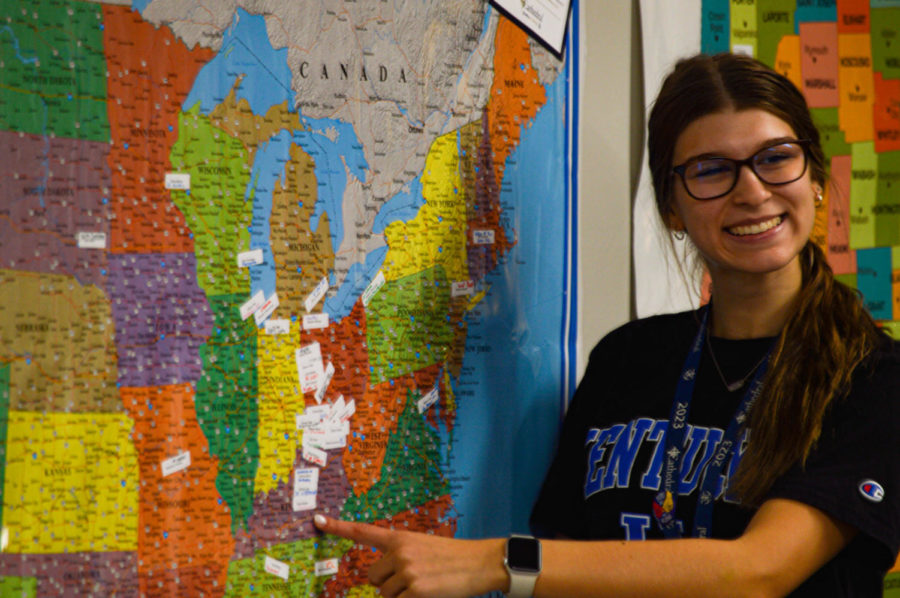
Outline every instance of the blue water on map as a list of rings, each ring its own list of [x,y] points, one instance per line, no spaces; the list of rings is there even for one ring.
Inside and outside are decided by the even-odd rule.
[[[0,33],[6,34],[11,38],[15,54],[17,59],[24,64],[35,64],[39,61],[36,55],[27,57],[22,55],[20,49],[20,42],[14,31],[11,27],[5,25],[0,28]]]
[[[425,203],[422,190],[421,174],[408,184],[407,188],[399,192],[382,206],[375,218],[372,230],[373,234],[382,234],[389,224],[398,221],[406,222],[415,218],[419,210]]]
[[[132,9],[140,13],[144,13],[143,12],[152,0],[132,0]]]
[[[237,99],[247,99],[253,114],[264,115],[271,107],[287,101],[290,108],[294,105],[294,95],[290,88],[292,77],[287,62],[287,48],[275,50],[269,41],[264,17],[250,14],[239,8],[232,24],[223,34],[222,46],[218,54],[200,70],[192,88],[182,107],[186,111],[199,102],[202,114],[207,114],[224,101],[239,76],[244,77],[236,92]]]
[[[329,227],[333,251],[337,253],[344,236],[343,199],[348,181],[347,171],[359,181],[365,181],[368,167],[363,151],[352,125],[331,119],[312,119],[304,118],[302,122],[312,130],[294,131],[293,140],[305,150],[313,159],[315,176],[318,183],[318,193],[316,205],[310,220],[310,229],[317,232],[321,215],[326,212],[329,217]]]
[[[548,101],[529,128],[523,132],[520,144],[508,160],[504,176],[513,183],[501,185],[501,202],[519,241],[502,264],[483,280],[491,290],[467,319],[469,327],[462,374],[454,386],[458,408],[452,435],[451,461],[445,467],[451,480],[458,519],[458,537],[504,536],[511,532],[527,532],[527,519],[551,459],[560,421],[561,337],[563,309],[566,298],[563,291],[564,232],[565,216],[563,191],[565,184],[563,114],[565,98],[565,72],[547,89]],[[451,435],[445,428],[439,431],[445,444]],[[512,469],[496,471],[496,464],[512,464]],[[461,475],[470,479],[452,482]],[[509,513],[509,519],[497,515]]]
[[[492,15],[493,11],[493,7],[487,4],[486,8],[482,23],[482,36],[486,35],[488,31],[490,19]]]

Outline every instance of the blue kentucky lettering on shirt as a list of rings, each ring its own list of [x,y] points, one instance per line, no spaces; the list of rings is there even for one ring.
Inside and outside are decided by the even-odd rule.
[[[585,445],[587,452],[587,473],[584,486],[584,495],[586,499],[597,493],[614,488],[628,488],[631,482],[631,475],[641,448],[645,442],[653,443],[655,447],[640,479],[641,489],[657,491],[661,485],[661,472],[664,460],[665,436],[669,421],[646,418],[638,418],[626,424],[616,424],[606,428],[592,428],[588,430]],[[678,494],[688,495],[698,488],[706,468],[724,434],[722,429],[688,425],[679,474]],[[745,430],[727,469],[727,473],[720,476],[716,489],[716,499],[721,498],[728,480],[735,472],[745,449],[747,434]]]

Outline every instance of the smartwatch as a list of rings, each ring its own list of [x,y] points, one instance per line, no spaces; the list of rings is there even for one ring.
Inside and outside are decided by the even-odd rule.
[[[541,545],[539,540],[530,536],[512,535],[507,539],[504,563],[510,578],[510,586],[507,594],[508,598],[528,598],[532,596],[537,579],[541,571]]]

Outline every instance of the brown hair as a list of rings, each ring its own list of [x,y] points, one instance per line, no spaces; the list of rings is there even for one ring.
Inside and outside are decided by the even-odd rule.
[[[820,436],[824,414],[833,401],[847,393],[852,373],[877,344],[880,332],[855,291],[836,281],[821,249],[809,241],[801,252],[802,286],[790,316],[772,351],[762,393],[755,404],[748,422],[752,437],[729,491],[750,506],[760,503],[776,479],[797,463],[803,464]],[[802,93],[787,79],[753,58],[733,54],[699,55],[678,62],[663,84],[648,121],[649,162],[659,215],[667,225],[673,212],[673,157],[676,141],[685,128],[697,118],[724,110],[763,109],[789,124],[799,139],[809,139],[809,167],[812,181],[824,187],[826,179],[825,159],[818,133]]]

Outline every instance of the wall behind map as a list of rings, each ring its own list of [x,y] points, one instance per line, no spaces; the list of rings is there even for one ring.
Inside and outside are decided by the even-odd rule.
[[[640,34],[637,1],[598,0],[583,3],[582,66],[579,139],[579,277],[579,354],[577,371],[581,374],[586,364],[587,354],[605,333],[624,323],[633,316],[633,293],[631,255],[631,202],[642,156],[643,127],[640,50]]]

